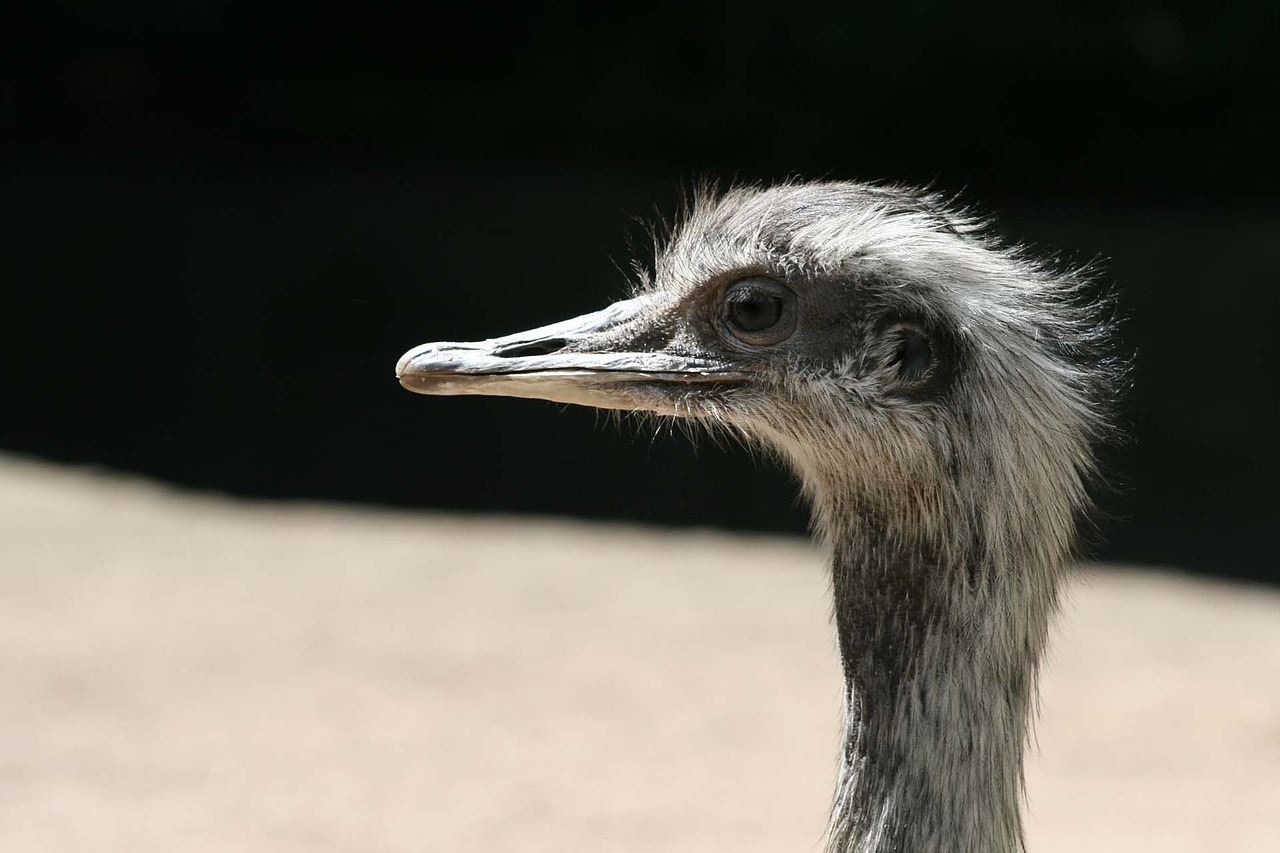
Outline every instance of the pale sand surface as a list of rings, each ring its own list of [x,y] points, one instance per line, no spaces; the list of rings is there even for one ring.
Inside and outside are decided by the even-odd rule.
[[[820,556],[800,540],[541,521],[485,519],[236,501],[0,457],[0,851],[7,853],[226,851],[817,851],[834,767],[840,686]],[[1280,851],[1280,593],[1147,570],[1101,568],[1075,590],[1046,672],[1038,750],[1028,767],[1032,851]]]

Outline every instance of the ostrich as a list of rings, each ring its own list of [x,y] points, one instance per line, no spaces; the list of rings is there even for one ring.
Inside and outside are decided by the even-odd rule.
[[[1083,276],[1043,263],[987,234],[984,224],[936,194],[897,187],[838,182],[789,184],[698,192],[676,226],[660,237],[652,272],[638,270],[634,296],[600,311],[514,335],[477,342],[424,344],[407,352],[397,364],[397,378],[409,391],[439,395],[480,394],[531,398],[689,419],[777,455],[798,475],[811,508],[813,529],[829,555],[836,632],[845,683],[843,739],[827,849],[841,852],[1022,851],[1023,750],[1031,728],[1037,671],[1095,471],[1092,448],[1107,428],[1106,405],[1118,374],[1106,353],[1110,330],[1098,303],[1082,295]]]

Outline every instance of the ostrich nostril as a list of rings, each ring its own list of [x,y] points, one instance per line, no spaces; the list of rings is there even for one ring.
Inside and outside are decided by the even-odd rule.
[[[562,349],[567,345],[567,340],[560,338],[550,338],[526,344],[516,345],[496,352],[495,356],[501,358],[514,358],[552,354]]]

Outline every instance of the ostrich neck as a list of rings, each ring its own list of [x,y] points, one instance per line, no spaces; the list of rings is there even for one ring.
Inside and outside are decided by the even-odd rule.
[[[830,849],[842,853],[1005,853],[1024,849],[1020,811],[1024,750],[1034,699],[1036,669],[1054,606],[1061,559],[1043,553],[1037,566],[1036,548],[1015,549],[1017,566],[992,556],[972,531],[953,531],[974,543],[964,548],[931,548],[909,534],[866,516],[830,537],[835,614],[845,682],[846,719],[839,781],[832,819]]]

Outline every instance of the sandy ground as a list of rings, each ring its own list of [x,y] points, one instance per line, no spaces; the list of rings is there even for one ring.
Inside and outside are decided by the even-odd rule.
[[[198,851],[818,851],[837,741],[839,681],[819,555],[799,540],[231,501],[0,457],[0,849],[6,853]],[[1165,572],[1103,567],[1077,588],[1046,672],[1038,752],[1029,760],[1030,830],[1032,851],[1274,851],[1280,849],[1280,593],[1204,582]]]

